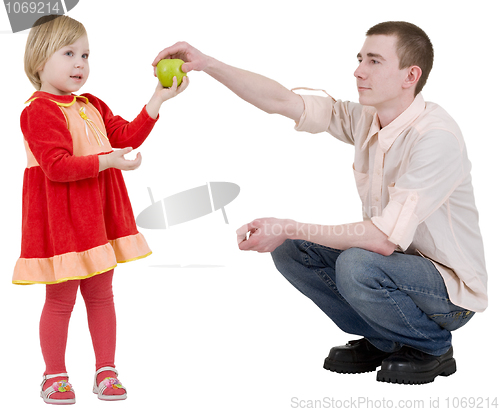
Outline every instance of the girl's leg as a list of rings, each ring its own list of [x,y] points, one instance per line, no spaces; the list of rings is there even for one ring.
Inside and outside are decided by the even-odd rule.
[[[65,355],[69,322],[75,302],[80,281],[75,280],[46,286],[46,301],[42,313],[40,321],[40,341],[42,352],[46,366],[46,370],[44,375],[55,375],[67,372],[65,362]],[[59,392],[50,396],[55,399],[62,399],[73,398],[74,394],[70,392]],[[42,390],[46,389],[55,382],[68,379],[65,377],[56,377],[46,381]]]
[[[114,368],[116,341],[116,318],[112,287],[112,282],[114,269],[107,272],[81,281],[80,289],[86,305],[88,318],[88,322],[94,348],[96,359],[96,370],[106,366]],[[110,371],[101,372],[97,377],[97,386],[106,377],[116,378],[116,374]],[[106,389],[104,395],[120,395],[126,392],[122,389]]]

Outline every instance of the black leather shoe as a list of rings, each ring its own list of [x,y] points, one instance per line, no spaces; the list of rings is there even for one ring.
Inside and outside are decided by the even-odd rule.
[[[376,370],[381,364],[384,359],[391,355],[391,353],[381,351],[371,344],[367,339],[363,338],[364,339],[349,341],[346,345],[334,347],[330,350],[329,356],[324,361],[324,368],[331,371],[341,373],[362,373]]]
[[[423,384],[433,382],[436,376],[448,376],[456,372],[456,363],[453,357],[453,349],[452,347],[444,354],[440,356],[433,356],[412,348],[407,347],[403,347],[400,351],[396,352],[382,362],[381,368],[376,375],[378,381],[402,384]]]

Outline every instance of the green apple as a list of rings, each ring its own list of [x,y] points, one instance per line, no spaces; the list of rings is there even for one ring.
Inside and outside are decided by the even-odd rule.
[[[158,62],[156,72],[157,76],[163,87],[171,87],[173,84],[173,77],[175,76],[177,80],[177,87],[181,84],[183,77],[187,74],[180,69],[184,63],[184,61],[180,59],[163,59]]]

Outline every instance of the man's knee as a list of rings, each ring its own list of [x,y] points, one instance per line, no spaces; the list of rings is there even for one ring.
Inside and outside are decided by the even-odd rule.
[[[337,271],[356,271],[364,267],[374,265],[374,261],[376,258],[376,253],[363,249],[354,247],[346,250],[341,253],[338,258],[336,263],[336,267]]]
[[[289,262],[296,259],[299,253],[299,250],[297,246],[297,242],[288,238],[284,243],[277,247],[271,254],[273,260],[278,270],[284,266]]]
[[[360,296],[360,286],[363,285],[367,286],[376,281],[373,277],[373,270],[377,265],[377,254],[360,248],[351,248],[342,252],[339,256],[336,263],[336,267],[337,287],[342,295],[347,299],[351,298],[355,299]]]

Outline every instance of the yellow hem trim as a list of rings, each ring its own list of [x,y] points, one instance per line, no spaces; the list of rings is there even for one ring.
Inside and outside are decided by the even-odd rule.
[[[85,276],[75,277],[63,278],[53,282],[33,281],[17,280],[19,281],[12,281],[13,284],[18,285],[46,284],[47,285],[60,283],[71,280],[80,280],[89,278],[109,271],[118,266],[115,265],[103,271],[96,272],[92,274]],[[152,251],[146,254],[132,259],[116,262],[121,264],[130,262],[138,260],[146,257],[152,254]]]
[[[69,103],[61,103],[56,101],[52,99],[46,98],[47,99],[55,103],[59,106],[65,107],[69,107],[73,105],[76,101],[77,98],[80,98],[85,100],[87,105],[89,103],[89,99],[84,96],[74,96],[73,101]],[[38,98],[41,98],[38,96],[37,96],[26,101],[25,104],[26,104],[30,103]],[[43,98],[45,98],[46,97],[41,97]]]
[[[80,280],[90,278],[97,275],[108,272],[109,271],[115,268],[118,265],[115,265],[111,267],[102,271],[99,271],[89,275],[85,276],[75,277],[63,278],[53,282],[33,281],[26,281],[22,280],[16,281],[12,281],[13,284],[21,285],[42,284],[46,284],[46,285],[62,283],[63,282],[73,280]]]
[[[70,280],[85,279],[104,272],[116,267],[118,263],[125,263],[144,258],[152,254],[142,234],[138,233],[121,238],[110,240],[106,244],[81,252],[72,252],[47,258],[33,258],[29,259],[19,258],[14,269],[12,283],[21,285],[32,284],[55,284]]]
[[[134,258],[127,260],[121,261],[117,261],[117,263],[126,263],[134,261],[145,258],[153,253],[152,252],[152,251],[144,255]]]
[[[109,242],[113,248],[115,253],[116,261],[121,263],[134,260],[139,259],[148,255],[151,251],[147,244],[147,243],[142,234],[138,232],[137,234],[127,236],[113,240],[109,240]]]

